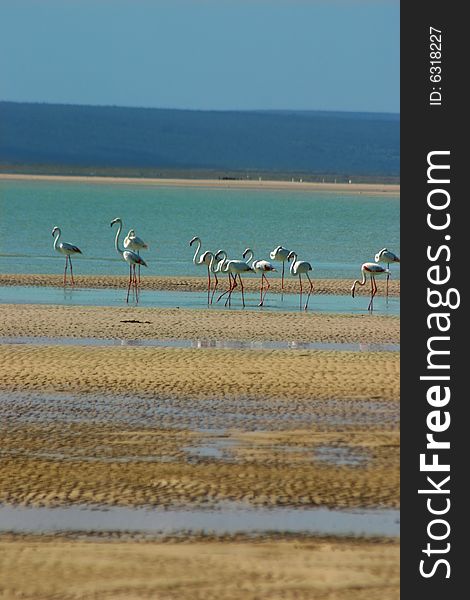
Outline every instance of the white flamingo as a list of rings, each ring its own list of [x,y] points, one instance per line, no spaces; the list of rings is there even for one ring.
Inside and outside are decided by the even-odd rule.
[[[313,290],[313,284],[307,272],[314,270],[313,269],[310,263],[306,261],[297,261],[297,254],[291,250],[287,258],[288,262],[292,259],[292,263],[290,267],[290,271],[291,275],[295,276],[299,275],[300,291],[300,308],[302,308],[302,295],[303,291],[301,275],[305,274],[309,282],[310,287],[305,305],[303,310],[307,310],[310,296]]]
[[[218,282],[217,273],[220,273],[221,269],[225,262],[227,255],[224,250],[218,250],[213,257],[209,265],[209,269],[214,275],[215,279],[215,283],[213,288],[210,302],[212,305],[214,296],[218,286]]]
[[[244,293],[244,286],[241,277],[241,273],[252,272],[255,270],[243,260],[227,260],[224,258],[219,262],[218,267],[219,271],[225,273],[229,273],[229,288],[217,298],[217,303],[226,293],[228,295],[224,306],[231,305],[231,296],[233,291],[237,285],[236,278],[239,278],[241,288],[242,304],[245,308]],[[219,252],[216,256],[220,254]]]
[[[140,250],[148,250],[148,244],[142,239],[135,234],[135,229],[130,229],[126,237],[124,238],[123,245],[126,250],[130,250],[136,252],[140,257]],[[141,280],[140,273],[141,265],[139,263],[138,268],[138,279],[139,285]]]
[[[129,283],[127,293],[126,301],[128,304],[130,290],[132,285],[135,292],[136,303],[138,301],[138,285],[135,270],[135,264],[140,265],[147,266],[147,263],[136,253],[130,250],[122,250],[119,246],[119,238],[122,228],[122,220],[119,218],[115,218],[110,224],[111,228],[117,222],[119,225],[115,238],[115,246],[116,250],[129,265]]]
[[[270,254],[270,258],[275,261],[282,262],[281,290],[281,299],[283,298],[284,284],[285,261],[288,260],[288,257],[291,251],[287,249],[282,246],[277,246]]]
[[[378,252],[375,256],[375,263],[386,263],[389,270],[390,268],[390,263],[399,263],[400,261],[399,257],[392,252],[387,249],[388,248],[384,248]],[[386,297],[388,298],[389,287],[390,271],[387,275],[386,284]]]
[[[209,251],[205,252],[198,258],[202,243],[199,237],[195,236],[190,240],[189,245],[192,246],[196,241],[197,245],[193,260],[193,264],[197,266],[205,265],[207,269],[208,283],[208,292],[207,303],[209,304],[213,302],[210,296],[211,280],[211,274],[212,266],[214,263],[213,257],[214,257],[213,253]],[[218,283],[217,273],[213,271],[215,279],[215,286],[212,298],[214,294]]]
[[[53,249],[61,254],[65,255],[65,260],[64,279],[63,284],[66,285],[66,279],[67,263],[71,264],[70,265],[71,279],[72,285],[74,285],[74,281],[72,265],[71,256],[77,254],[82,254],[81,250],[77,246],[64,242],[58,242],[61,235],[61,231],[59,227],[55,226],[52,231],[52,235],[53,237],[57,234],[54,240]]]
[[[376,263],[368,262],[361,265],[362,277],[362,281],[355,280],[351,289],[351,294],[354,299],[356,285],[364,286],[367,280],[367,276],[371,277],[370,278],[371,284],[371,296],[368,308],[369,312],[373,310],[373,300],[376,294],[377,290],[377,286],[375,280],[375,276],[390,273],[389,269],[387,269]]]
[[[252,262],[251,266],[255,273],[261,274],[260,297],[260,302],[258,306],[263,306],[265,297],[270,286],[269,282],[264,273],[276,271],[275,267],[269,261],[263,260],[253,260],[254,255],[253,251],[249,247],[243,252],[243,257],[248,264],[251,260]],[[264,285],[264,281],[266,282],[266,287],[263,295]],[[250,255],[247,259],[247,256],[250,252]]]

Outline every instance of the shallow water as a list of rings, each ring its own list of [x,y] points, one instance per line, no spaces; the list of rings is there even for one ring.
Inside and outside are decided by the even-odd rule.
[[[274,400],[266,401],[241,398],[206,399],[193,402],[168,398],[150,398],[109,395],[57,393],[29,393],[0,391],[0,421],[5,424],[12,423],[73,423],[112,424],[164,428],[189,429],[215,435],[217,431],[232,429],[251,431],[279,431],[312,426],[369,425],[396,426],[399,422],[399,406],[393,402],[370,400],[312,400],[306,403],[293,400]]]
[[[400,344],[360,343],[318,342],[276,341],[255,341],[183,339],[142,339],[136,340],[128,339],[83,338],[49,337],[42,336],[34,337],[27,336],[9,337],[0,337],[0,344],[13,345],[29,344],[43,346],[55,345],[78,346],[111,346],[193,348],[203,349],[207,348],[228,349],[248,349],[252,350],[279,349],[304,350],[320,350],[376,352],[400,351]]]
[[[400,255],[399,196],[394,197],[302,191],[270,190],[202,189],[135,185],[94,184],[81,182],[19,181],[1,181],[0,189],[0,273],[63,273],[64,259],[53,250],[52,228],[56,225],[62,228],[63,240],[79,246],[84,254],[74,261],[75,273],[80,274],[126,274],[126,267],[114,249],[115,230],[109,226],[113,218],[122,217],[124,235],[131,228],[150,245],[144,256],[148,263],[148,273],[152,275],[193,275],[202,271],[192,264],[194,249],[189,247],[189,240],[196,235],[201,237],[204,250],[225,249],[231,258],[240,258],[246,247],[254,248],[256,257],[269,259],[269,252],[279,245],[296,250],[300,260],[311,261],[317,278],[354,278],[360,276],[360,264],[374,259],[374,255],[385,246]],[[393,277],[399,278],[399,265],[392,265]]]
[[[43,304],[87,306],[106,306],[119,307],[126,306],[126,290],[109,289],[101,288],[97,289],[87,288],[65,289],[56,287],[0,286],[0,303],[23,304]],[[138,307],[176,308],[195,309],[205,308],[212,310],[224,309],[223,302],[207,307],[207,292],[160,291],[143,289],[140,293]],[[369,299],[364,296],[353,298],[349,295],[317,295],[313,294],[310,299],[308,310],[312,312],[329,313],[344,313],[367,314]],[[299,295],[285,294],[282,301],[279,294],[268,295],[263,308],[258,307],[259,297],[258,293],[247,293],[245,297],[246,309],[266,311],[299,311]],[[400,299],[395,297],[387,299],[377,296],[374,301],[374,314],[398,315],[400,310]],[[226,310],[243,310],[239,293],[232,298],[232,307]]]
[[[215,534],[234,534],[238,533],[259,534],[268,532],[291,533],[305,533],[329,535],[376,536],[398,536],[400,532],[399,511],[394,509],[331,510],[324,508],[303,509],[281,508],[270,509],[249,507],[239,503],[225,503],[213,509],[154,509],[115,507],[108,508],[83,506],[60,508],[0,506],[0,531],[21,533],[84,532],[128,532],[162,534],[194,533]]]

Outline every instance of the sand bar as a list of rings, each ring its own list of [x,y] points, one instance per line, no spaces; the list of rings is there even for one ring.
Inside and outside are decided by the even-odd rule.
[[[314,399],[362,400],[373,399],[399,401],[399,352],[379,353],[271,350],[223,350],[208,348],[203,351],[192,349],[140,347],[93,347],[10,345],[0,347],[0,390],[12,390],[117,393],[145,394],[153,397],[197,399],[235,397],[269,399],[287,398],[303,400]]]
[[[207,291],[207,278],[191,276],[183,277],[161,276],[148,276],[142,275],[141,290],[161,290],[198,292]],[[0,286],[42,286],[63,287],[63,275],[35,274],[0,274]],[[90,275],[86,276],[75,274],[75,287],[80,288],[100,288],[127,289],[128,277],[124,276],[94,276]],[[314,279],[314,294],[320,294],[349,295],[352,281],[343,279]],[[257,277],[246,277],[243,284],[247,292],[259,292],[260,281]],[[299,290],[298,280],[286,275],[284,286],[285,292],[298,294]],[[269,276],[270,286],[269,293],[281,293],[281,278]],[[400,296],[400,280],[390,280],[389,285],[389,296]],[[367,283],[364,287],[356,287],[357,295],[370,295],[370,287]],[[220,278],[218,289],[222,292],[227,288],[226,276]],[[385,293],[385,281],[377,280],[379,296]],[[357,275],[360,279],[360,270]]]
[[[23,174],[12,174],[0,173],[0,180],[18,180],[38,182],[42,181],[71,182],[93,184],[111,184],[138,185],[170,187],[237,189],[283,190],[296,191],[327,192],[399,196],[401,186],[397,184],[363,183],[331,183],[265,180],[233,180],[199,179],[147,178],[112,177],[92,176],[67,176]]]
[[[206,310],[141,308],[131,307],[101,307],[25,305],[6,304],[1,306],[0,337],[32,336],[86,338],[108,338],[121,340],[169,339],[203,340],[278,341],[399,344],[400,338],[400,317],[367,314],[349,315],[318,314],[311,312],[274,313],[255,311],[225,311],[211,308]]]
[[[0,553],[4,558],[0,563],[0,593],[5,600],[21,597],[48,599],[57,598],[110,598],[132,600],[152,599],[171,600],[308,600],[313,598],[333,600],[396,600],[399,596],[399,546],[397,541],[379,541],[324,539],[265,540],[254,543],[246,540],[235,541],[199,540],[182,543],[71,540],[59,537],[1,536]]]

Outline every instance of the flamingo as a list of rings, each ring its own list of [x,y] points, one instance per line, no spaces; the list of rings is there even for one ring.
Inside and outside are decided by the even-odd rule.
[[[304,308],[304,310],[307,310],[310,296],[313,290],[313,284],[308,274],[308,271],[312,271],[313,269],[310,263],[306,261],[297,261],[297,254],[291,250],[287,258],[288,262],[293,259],[292,263],[290,267],[290,271],[291,275],[295,276],[299,275],[300,291],[300,308],[302,308],[302,294],[303,290],[302,285],[301,274],[305,274],[309,280],[310,288]]]
[[[214,260],[213,261],[214,256],[212,252],[208,251],[204,252],[198,259],[198,254],[201,248],[202,243],[199,237],[195,236],[190,240],[189,244],[191,247],[193,243],[197,242],[196,250],[193,258],[193,262],[195,266],[204,265],[207,267],[208,285],[208,297],[207,302],[208,304],[212,303],[212,299],[210,297],[211,279],[211,275],[210,275]],[[213,271],[215,279],[215,286],[214,291],[217,286],[218,282],[217,273]],[[212,296],[215,294],[213,292]]]
[[[119,218],[115,218],[110,224],[111,228],[115,223],[119,224],[115,239],[115,246],[116,250],[129,265],[129,283],[127,293],[126,301],[128,304],[129,298],[129,294],[132,284],[135,291],[136,302],[138,302],[138,288],[135,270],[135,264],[147,266],[147,264],[138,254],[130,250],[122,250],[119,246],[119,238],[122,228],[122,220]]]
[[[226,252],[223,250],[218,250],[213,257],[209,265],[209,269],[214,275],[215,279],[215,283],[212,291],[210,303],[212,304],[215,293],[218,286],[218,282],[217,273],[219,273],[226,260],[227,256]],[[230,280],[230,274],[229,277]]]
[[[270,254],[270,258],[275,261],[282,262],[281,290],[281,299],[283,299],[284,283],[285,261],[288,260],[288,257],[291,251],[287,249],[282,246],[277,246]]]
[[[243,308],[245,307],[244,294],[244,288],[240,273],[252,272],[255,270],[243,260],[227,260],[225,258],[219,262],[218,268],[220,272],[227,272],[229,275],[229,288],[218,297],[217,302],[228,292],[228,296],[225,302],[225,306],[231,305],[231,296],[233,291],[237,285],[236,279],[238,275],[240,283]]]
[[[375,256],[375,262],[378,263],[382,262],[387,264],[388,270],[390,267],[390,263],[399,263],[400,261],[399,257],[392,252],[387,249],[388,248],[384,248],[378,252]],[[386,297],[388,298],[390,271],[387,275],[386,286]]]
[[[249,247],[243,252],[243,257],[246,261],[248,263],[253,260],[252,268],[256,274],[261,274],[260,298],[260,302],[258,306],[263,306],[265,296],[270,286],[269,282],[265,275],[265,272],[276,271],[275,267],[269,261],[263,260],[254,260],[253,259],[254,255],[253,251]],[[263,296],[263,290],[264,280],[266,283],[266,288]],[[251,253],[250,257],[246,258],[247,253]]]
[[[391,272],[387,269],[375,263],[367,262],[361,265],[362,277],[362,281],[355,280],[351,289],[351,294],[354,299],[356,285],[364,286],[367,279],[367,275],[369,275],[371,282],[371,296],[368,308],[368,310],[372,312],[373,308],[373,299],[376,294],[377,290],[377,286],[375,280],[375,276],[387,273],[388,274]]]
[[[59,227],[55,226],[52,231],[53,238],[57,232],[57,235],[54,240],[53,249],[62,254],[66,257],[65,261],[64,278],[63,284],[66,285],[66,279],[67,263],[70,263],[71,281],[73,286],[74,284],[73,272],[72,268],[71,255],[82,254],[81,250],[77,246],[64,242],[59,243],[59,239],[61,235],[61,231]]]
[[[140,250],[144,250],[148,249],[148,244],[143,240],[135,235],[135,230],[131,229],[128,233],[124,240],[123,244],[124,248],[136,252],[140,257]],[[138,268],[138,281],[140,286],[140,278],[141,280],[140,273],[141,266],[139,263]]]

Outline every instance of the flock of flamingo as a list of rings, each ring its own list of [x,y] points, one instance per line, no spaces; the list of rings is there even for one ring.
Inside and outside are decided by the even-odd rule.
[[[200,255],[202,243],[200,238],[196,236],[190,240],[189,247],[196,243],[196,248],[193,258],[194,266],[206,266],[208,279],[207,296],[207,303],[211,305],[218,286],[218,273],[228,273],[228,288],[218,296],[216,303],[226,295],[225,306],[231,306],[231,297],[239,281],[243,308],[245,307],[244,288],[241,274],[252,272],[261,275],[260,284],[260,301],[258,306],[263,306],[265,298],[270,286],[266,273],[277,270],[273,264],[267,260],[254,260],[254,251],[247,247],[243,254],[243,260],[229,260],[225,251],[221,250],[216,252],[206,251]],[[148,249],[148,245],[130,229],[123,242],[124,249],[120,248],[119,241],[123,225],[120,217],[112,220],[110,226],[118,224],[115,239],[115,250],[129,266],[129,280],[126,300],[128,304],[131,289],[137,303],[140,283],[140,267],[148,265],[140,255],[140,251]],[[373,311],[373,301],[377,291],[377,285],[375,279],[377,275],[387,275],[386,288],[387,298],[390,274],[390,264],[400,262],[399,257],[384,247],[375,256],[375,262],[366,262],[361,265],[362,280],[356,279],[351,288],[351,294],[354,299],[357,284],[364,287],[369,276],[371,291],[368,311]],[[309,300],[313,290],[313,283],[308,273],[314,269],[309,262],[298,260],[297,253],[278,245],[270,254],[270,260],[282,263],[281,288],[281,299],[284,291],[285,262],[290,263],[290,275],[299,277],[300,308],[302,308],[302,298],[303,292],[302,277],[304,273],[310,285],[303,310],[307,310]],[[56,225],[52,231],[54,250],[65,256],[64,287],[67,280],[67,267],[70,266],[71,285],[74,285],[71,256],[82,253],[78,246],[60,241],[61,231]],[[212,287],[211,273],[215,282]],[[381,266],[386,263],[387,267]],[[136,265],[138,270],[136,275]]]

